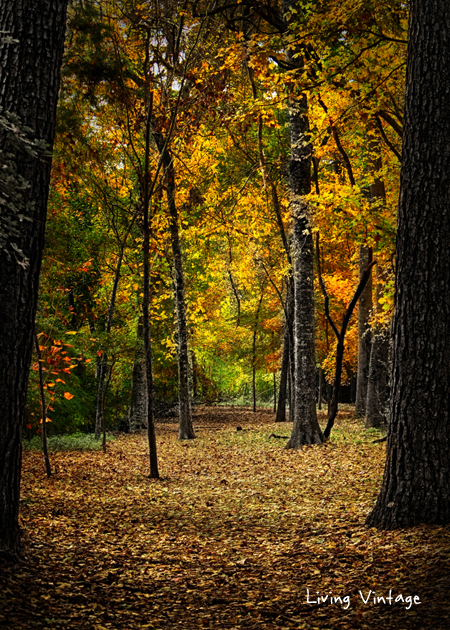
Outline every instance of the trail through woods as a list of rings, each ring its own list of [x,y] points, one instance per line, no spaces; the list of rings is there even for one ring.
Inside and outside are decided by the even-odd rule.
[[[197,409],[194,418],[197,440],[178,442],[176,424],[157,424],[157,436],[162,480],[149,480],[147,445],[144,434],[121,436],[108,445],[108,452],[55,453],[51,460],[58,473],[47,480],[40,453],[25,452],[22,482],[21,519],[27,556],[21,565],[0,567],[0,627],[11,630],[39,628],[45,629],[136,630],[141,628],[195,630],[203,628],[228,629],[252,628],[277,629],[423,629],[444,630],[450,627],[450,604],[447,591],[450,566],[450,528],[435,526],[388,532],[365,529],[364,521],[378,493],[384,462],[385,444],[371,444],[375,434],[364,432],[361,422],[350,419],[350,414],[339,414],[331,444],[305,448],[301,451],[283,450],[284,440],[269,438],[270,433],[289,435],[291,425],[273,424],[273,413],[229,408]],[[391,588],[393,596],[419,596],[421,604],[373,604],[373,595],[387,597]],[[350,605],[307,603],[307,588],[311,599],[329,594],[350,597]],[[357,591],[365,597],[373,590],[366,605]]]

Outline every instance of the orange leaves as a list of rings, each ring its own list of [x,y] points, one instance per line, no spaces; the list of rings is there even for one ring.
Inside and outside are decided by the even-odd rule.
[[[69,392],[64,392],[63,396],[64,396],[65,399],[70,400],[74,398],[74,395]]]
[[[7,628],[29,628],[31,608],[49,619],[55,618],[55,604],[59,619],[89,619],[89,628],[124,628],[236,628],[348,630],[377,630],[387,626],[393,628],[444,628],[449,611],[448,584],[450,535],[447,527],[428,526],[385,532],[364,528],[364,520],[375,499],[383,472],[385,445],[370,443],[378,434],[369,434],[347,414],[340,414],[330,444],[295,452],[283,450],[284,440],[267,439],[274,430],[272,414],[217,407],[198,410],[199,440],[181,447],[173,424],[159,424],[157,439],[164,453],[164,478],[153,484],[146,476],[147,449],[145,435],[128,435],[109,443],[107,457],[100,452],[58,452],[56,481],[44,482],[40,452],[25,451],[22,478],[21,524],[30,540],[25,567],[3,567],[0,612],[7,620]],[[388,595],[390,587],[398,593],[419,595],[424,605],[415,607],[413,615],[401,605],[363,605],[358,592]],[[351,606],[306,604],[307,587],[313,601],[320,595],[351,596]],[[288,425],[277,425],[276,433],[289,435]]]

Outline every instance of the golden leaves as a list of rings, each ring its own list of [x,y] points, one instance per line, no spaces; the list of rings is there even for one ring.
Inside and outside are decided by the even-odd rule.
[[[65,619],[72,626],[89,617],[89,627],[120,628],[193,628],[242,629],[249,627],[334,630],[372,630],[385,627],[387,614],[391,628],[442,628],[450,612],[447,595],[450,533],[443,527],[381,532],[363,527],[365,518],[373,505],[382,476],[385,446],[370,444],[374,434],[365,432],[360,422],[340,413],[331,442],[324,446],[306,447],[300,452],[287,451],[267,439],[273,428],[272,413],[215,407],[198,409],[194,418],[198,439],[183,447],[176,437],[176,424],[157,424],[157,438],[164,478],[158,481],[149,481],[146,435],[126,435],[109,444],[107,456],[100,452],[59,452],[56,457],[58,474],[46,481],[40,453],[24,452],[21,517],[28,546],[26,563],[18,569],[4,568],[0,596],[0,622],[8,627],[28,628],[30,609],[34,620],[50,628],[59,624],[44,619]],[[411,614],[402,606],[362,606],[357,590],[367,595],[370,589],[380,596],[391,587],[405,594],[419,594],[424,604]],[[315,606],[306,603],[306,588],[312,594],[350,595],[351,605],[345,612],[339,605]],[[280,424],[275,431],[289,435],[290,425]]]

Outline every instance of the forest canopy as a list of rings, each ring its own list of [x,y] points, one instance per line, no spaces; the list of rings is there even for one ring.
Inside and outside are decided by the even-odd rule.
[[[338,327],[359,282],[361,250],[370,250],[374,260],[373,298],[365,326],[369,332],[386,328],[392,315],[396,205],[398,199],[407,15],[403,2],[331,2],[299,3],[289,10],[270,2],[216,6],[169,2],[73,2],[69,9],[36,329],[42,356],[50,432],[94,431],[98,407],[98,377],[103,368],[106,427],[117,429],[128,424],[133,377],[142,355],[143,252],[145,203],[149,222],[149,295],[155,412],[159,414],[172,409],[178,397],[177,350],[181,336],[178,328],[176,256],[181,256],[190,394],[194,401],[251,403],[253,382],[257,403],[270,403],[280,382],[285,322],[289,322],[289,285],[292,280],[291,195],[288,179],[291,150],[289,109],[296,98],[306,98],[308,122],[307,140],[311,149],[311,186],[304,196],[310,210],[312,231],[318,236],[321,273],[329,298],[329,314]],[[331,387],[335,373],[336,339],[325,312],[323,295],[315,275],[315,367]],[[358,306],[346,332],[342,381],[355,387],[358,361]],[[32,360],[26,428],[30,436],[41,428],[38,360]],[[175,231],[180,250],[173,249]]]

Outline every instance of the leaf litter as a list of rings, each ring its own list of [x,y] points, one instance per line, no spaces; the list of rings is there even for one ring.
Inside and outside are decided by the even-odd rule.
[[[24,452],[20,517],[26,554],[21,564],[1,566],[0,627],[12,630],[40,628],[49,630],[61,628],[103,630],[168,629],[197,630],[203,628],[285,630],[420,629],[447,630],[450,626],[448,579],[450,567],[450,527],[429,526],[386,532],[364,527],[365,518],[375,502],[383,472],[385,445],[372,443],[373,436],[348,414],[341,413],[330,443],[294,451],[283,449],[284,442],[268,438],[273,433],[289,436],[290,424],[274,425],[271,412],[219,407],[195,410],[197,440],[178,442],[176,424],[157,424],[161,480],[149,480],[146,434],[122,435],[108,445],[108,452],[58,452],[51,461],[58,473],[47,480],[39,452]],[[373,597],[386,597],[417,596],[421,604],[373,602]]]

